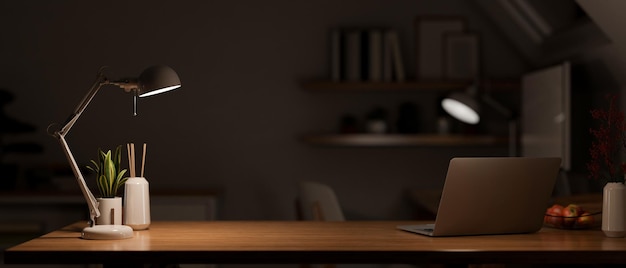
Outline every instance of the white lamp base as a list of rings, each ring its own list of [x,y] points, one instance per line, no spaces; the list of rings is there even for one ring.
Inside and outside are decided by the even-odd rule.
[[[95,225],[92,227],[87,227],[82,230],[81,236],[83,239],[106,240],[125,239],[133,237],[133,230],[131,227],[124,225]]]

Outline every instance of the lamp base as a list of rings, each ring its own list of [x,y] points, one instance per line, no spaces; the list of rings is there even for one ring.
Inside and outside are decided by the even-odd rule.
[[[92,227],[87,227],[82,230],[81,236],[83,239],[102,240],[111,240],[133,238],[133,230],[131,227],[124,225],[95,225]]]

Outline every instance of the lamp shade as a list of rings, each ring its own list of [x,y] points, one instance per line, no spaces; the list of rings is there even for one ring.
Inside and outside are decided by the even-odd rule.
[[[479,123],[480,119],[479,112],[479,105],[475,98],[465,93],[454,93],[443,99],[441,104],[444,110],[449,114],[455,118],[465,123],[471,124],[475,124]]]
[[[181,83],[179,78],[176,72],[171,68],[167,66],[161,65],[156,65],[158,66],[153,66],[146,69],[141,73],[138,79],[138,97],[145,97],[154,95],[169,91],[180,87]]]

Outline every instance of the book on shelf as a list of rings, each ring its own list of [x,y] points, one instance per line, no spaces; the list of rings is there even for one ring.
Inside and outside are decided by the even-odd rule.
[[[345,32],[345,66],[345,80],[350,81],[362,81],[361,59],[362,60],[361,48],[362,44],[361,39],[361,30],[349,30]]]
[[[368,51],[368,55],[365,56],[368,58],[367,66],[368,68],[368,80],[374,82],[382,82],[383,54],[383,40],[382,31],[378,29],[370,29],[367,35]]]
[[[390,65],[385,68],[390,68],[389,72],[391,77],[395,79],[395,81],[402,82],[404,81],[406,76],[403,61],[398,34],[395,30],[387,30],[385,33],[386,54],[389,59],[386,61],[389,61],[388,65]]]
[[[393,74],[392,49],[390,48],[390,44],[388,36],[388,31],[385,31],[383,35],[384,42],[383,43],[383,48],[382,77],[383,75],[382,80],[385,82],[392,82],[393,80]]]
[[[341,30],[337,28],[333,28],[335,29],[331,29],[330,36],[330,61],[331,65],[330,67],[331,71],[330,75],[333,82],[340,82],[343,76],[342,71],[343,68],[342,63],[343,61],[341,60],[342,54],[341,37],[342,39]]]
[[[371,28],[359,29],[351,28],[341,29],[337,28],[331,30],[330,37],[330,75],[333,82],[347,81],[354,82],[368,81],[371,82],[379,82],[404,81],[405,77],[405,73],[400,48],[399,39],[396,31],[382,28]]]
[[[415,20],[415,26],[416,54],[417,58],[416,65],[416,79],[421,80],[441,80],[445,78],[444,71],[445,66],[443,60],[445,53],[445,34],[455,32],[465,32],[466,22],[464,18],[460,17],[455,17],[445,18],[429,16],[418,16]]]

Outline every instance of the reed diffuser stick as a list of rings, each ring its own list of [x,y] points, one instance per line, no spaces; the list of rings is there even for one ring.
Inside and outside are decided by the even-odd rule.
[[[131,177],[135,177],[135,144],[131,143],[127,143],[126,146],[127,151],[128,149],[128,168],[130,171],[130,175]]]
[[[130,143],[131,149],[132,164],[131,167],[131,177],[136,177],[135,166],[136,168],[135,161],[136,161],[135,154],[135,147],[134,143]]]
[[[130,143],[128,143],[126,144],[127,148],[127,152],[129,167],[129,171],[131,174],[128,174],[132,177],[132,157],[131,152]]]
[[[146,155],[147,148],[147,144],[145,142],[143,145],[142,166],[141,167],[141,177],[144,177],[144,171]]]

